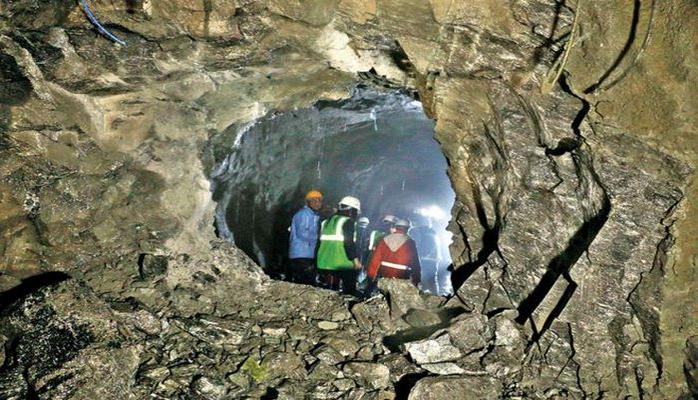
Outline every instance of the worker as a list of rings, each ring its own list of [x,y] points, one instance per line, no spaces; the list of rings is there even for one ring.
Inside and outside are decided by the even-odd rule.
[[[357,219],[357,225],[355,233],[355,241],[360,261],[362,267],[357,278],[357,290],[360,292],[364,291],[367,282],[365,269],[368,259],[368,249],[370,232],[368,228],[370,223],[369,218],[363,216]]]
[[[357,221],[357,227],[355,235],[357,247],[360,255],[360,260],[363,266],[367,263],[367,259],[369,246],[370,233],[368,229],[370,222],[369,218],[361,216]]]
[[[421,269],[421,290],[433,294],[440,294],[438,282],[438,270],[441,260],[439,241],[435,231],[432,227],[432,220],[427,216],[423,217],[417,219],[414,227],[409,230],[408,234],[415,242],[419,257]]]
[[[320,240],[317,256],[317,269],[323,276],[324,281],[328,288],[335,290],[341,289],[344,294],[356,295],[356,286],[357,276],[361,268],[360,256],[354,237],[356,219],[360,211],[360,200],[351,196],[345,196],[338,204],[338,211],[328,219],[322,222]]]
[[[389,215],[385,215],[381,221],[381,226],[371,232],[369,239],[368,248],[369,251],[374,251],[379,241],[385,236],[390,233],[390,230],[398,219],[398,218],[393,215],[387,214]]]
[[[415,287],[419,284],[421,276],[421,271],[417,249],[415,243],[407,234],[410,224],[409,220],[403,219],[398,219],[390,230],[390,234],[381,239],[372,255],[367,268],[367,275],[374,283],[379,278],[411,279]]]
[[[310,190],[305,197],[305,206],[295,213],[292,219],[290,230],[290,239],[289,252],[290,266],[288,274],[292,282],[301,283],[311,285],[315,283],[315,256],[319,235],[320,216],[318,211],[322,208],[323,197],[322,193],[317,190]]]

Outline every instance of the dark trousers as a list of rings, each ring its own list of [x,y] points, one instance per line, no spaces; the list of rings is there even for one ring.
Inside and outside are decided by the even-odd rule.
[[[334,290],[339,290],[341,286],[343,294],[357,295],[356,287],[359,270],[348,269],[342,270],[322,271],[323,276],[323,280],[327,288]]]
[[[292,282],[310,285],[314,285],[316,272],[315,269],[315,260],[310,258],[297,258],[293,259],[290,259],[290,271],[289,269],[290,281]]]

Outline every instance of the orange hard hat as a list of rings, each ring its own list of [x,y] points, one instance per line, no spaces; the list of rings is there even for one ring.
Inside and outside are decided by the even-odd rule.
[[[312,190],[308,192],[305,197],[306,200],[318,198],[323,198],[323,196],[321,192],[317,190]]]

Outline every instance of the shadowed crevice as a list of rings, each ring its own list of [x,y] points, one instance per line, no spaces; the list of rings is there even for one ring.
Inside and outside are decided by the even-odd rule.
[[[24,279],[21,284],[7,291],[0,293],[0,313],[1,313],[14,302],[43,288],[49,286],[53,286],[70,278],[70,276],[62,272],[54,271],[44,273]]]
[[[430,375],[426,372],[418,372],[404,375],[395,384],[395,400],[407,400],[412,389],[416,384],[419,380]]]

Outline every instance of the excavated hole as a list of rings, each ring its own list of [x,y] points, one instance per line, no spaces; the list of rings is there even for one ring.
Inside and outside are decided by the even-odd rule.
[[[399,91],[383,92],[358,86],[351,98],[339,101],[320,101],[311,107],[282,113],[271,113],[249,125],[231,127],[225,134],[213,139],[211,145],[216,164],[210,176],[217,208],[215,224],[218,235],[233,242],[264,268],[270,276],[282,279],[287,276],[288,229],[292,216],[303,204],[304,194],[311,189],[320,189],[325,195],[323,217],[329,216],[341,197],[352,194],[362,201],[362,215],[370,218],[372,230],[386,213],[408,218],[416,225],[411,232],[416,239],[429,225],[435,231],[438,260],[436,283],[430,286],[431,292],[451,293],[450,276],[446,269],[451,262],[448,248],[452,235],[446,230],[455,196],[446,173],[447,162],[438,144],[434,139],[434,122],[425,116],[421,103]],[[429,286],[433,275],[428,267],[423,270],[423,281]],[[426,249],[418,241],[418,250]]]

